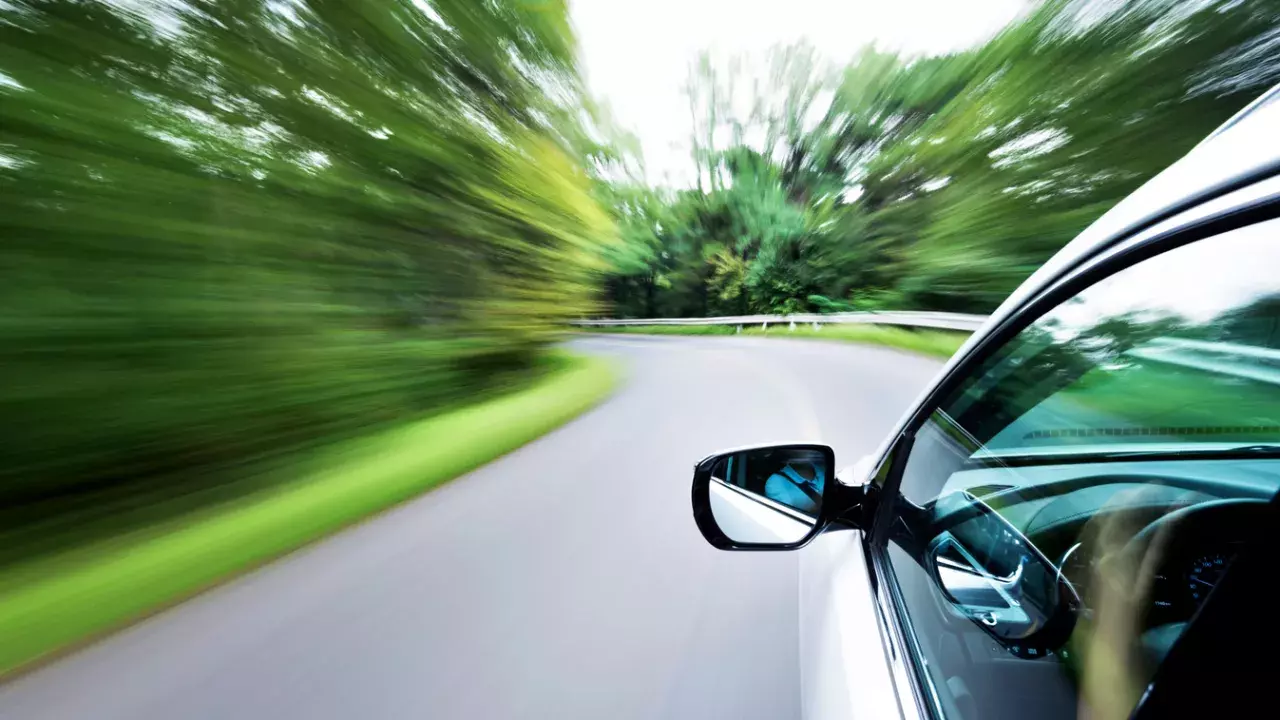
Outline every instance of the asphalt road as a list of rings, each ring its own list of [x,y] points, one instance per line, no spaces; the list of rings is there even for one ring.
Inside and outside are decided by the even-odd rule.
[[[797,564],[802,553],[723,553],[704,544],[690,518],[688,487],[693,462],[717,448],[760,442],[808,440],[833,444],[841,466],[872,450],[939,367],[938,362],[890,350],[836,343],[752,338],[603,336],[574,340],[577,349],[620,356],[630,375],[620,391],[606,403],[539,441],[411,502],[167,611],[0,688],[0,719],[395,718],[539,719],[716,718],[780,720],[800,716]]]

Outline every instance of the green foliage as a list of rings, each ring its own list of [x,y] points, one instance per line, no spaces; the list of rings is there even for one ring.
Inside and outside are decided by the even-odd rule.
[[[643,294],[617,292],[613,280],[606,287],[607,298],[622,317],[891,308],[919,308],[982,312],[991,310],[1044,260],[1110,207],[1169,164],[1280,77],[1280,6],[1265,0],[1211,0],[1195,3],[1154,0],[1108,4],[1078,0],[1048,0],[981,47],[941,57],[909,58],[868,48],[837,73],[823,67],[805,45],[773,53],[767,80],[745,117],[734,116],[730,102],[739,61],[720,71],[705,60],[691,71],[689,94],[693,104],[695,165],[710,187],[669,197],[664,222],[646,240],[655,274],[672,282],[648,284]],[[832,98],[817,122],[806,122],[823,95]],[[765,138],[762,146],[743,142],[755,129]],[[629,278],[645,277],[645,270],[631,268]]]
[[[1280,389],[1272,384],[1182,368],[1149,366],[1125,373],[1111,373],[1096,368],[1058,396],[1062,401],[1100,413],[1118,425],[1132,424],[1139,427],[1165,428],[1167,437],[1203,442],[1205,428],[1239,428],[1242,418],[1248,418],[1259,427],[1258,440],[1275,438],[1274,430],[1267,428],[1277,416],[1280,405]]]
[[[5,279],[0,285],[0,435],[0,527],[38,525],[75,507],[85,523],[117,516],[152,500],[187,496],[209,504],[252,489],[239,481],[246,465],[322,440],[458,404],[529,373],[560,320],[590,310],[603,250],[615,233],[585,170],[573,42],[563,2],[198,0],[146,3],[14,0],[0,4],[0,230]]]

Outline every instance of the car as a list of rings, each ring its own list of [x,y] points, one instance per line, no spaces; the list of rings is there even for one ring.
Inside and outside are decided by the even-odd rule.
[[[692,489],[693,520],[710,545],[728,551],[799,551],[802,711],[809,720],[856,717],[1060,719],[1262,714],[1271,706],[1276,650],[1274,529],[1280,528],[1280,119],[1279,87],[1268,92],[1090,226],[1022,284],[948,362],[874,454],[837,473],[833,449],[809,442],[722,450],[696,463]]]

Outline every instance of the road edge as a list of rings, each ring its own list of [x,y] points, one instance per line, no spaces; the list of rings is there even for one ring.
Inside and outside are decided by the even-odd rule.
[[[324,469],[283,489],[218,509],[170,533],[139,540],[56,577],[43,578],[0,598],[0,682],[12,680],[123,628],[409,500],[507,454],[556,429],[604,401],[622,378],[618,364],[605,358],[562,352],[562,367],[525,387],[474,405],[343,444],[322,454]]]

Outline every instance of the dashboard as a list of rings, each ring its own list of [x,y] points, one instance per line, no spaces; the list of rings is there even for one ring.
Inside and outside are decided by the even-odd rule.
[[[912,627],[935,682],[944,683],[973,707],[1002,707],[1002,717],[1074,717],[1084,665],[1082,653],[1113,652],[1127,664],[1125,670],[1135,682],[1154,673],[1254,530],[1265,526],[1268,503],[1280,488],[1280,459],[1123,460],[1036,465],[968,467],[952,473],[930,503],[917,507],[923,520],[905,522],[889,550],[904,602],[913,604]],[[1009,543],[1008,555],[1037,559],[1011,564],[992,543]],[[1053,601],[1044,588],[1070,586]],[[1045,609],[1042,625],[1033,625],[1035,608]],[[920,547],[911,545],[916,538],[930,538]],[[1002,523],[984,520],[994,513]]]
[[[1204,602],[1253,530],[1261,525],[1268,500],[1280,487],[1280,460],[1191,460],[1148,462],[1118,462],[972,470],[956,473],[947,485],[959,484],[996,510],[1025,536],[1059,571],[1081,597],[1080,617],[1087,620],[1111,602],[1139,613],[1135,624],[1150,652],[1161,657]],[[1042,648],[1038,657],[1051,655]]]

